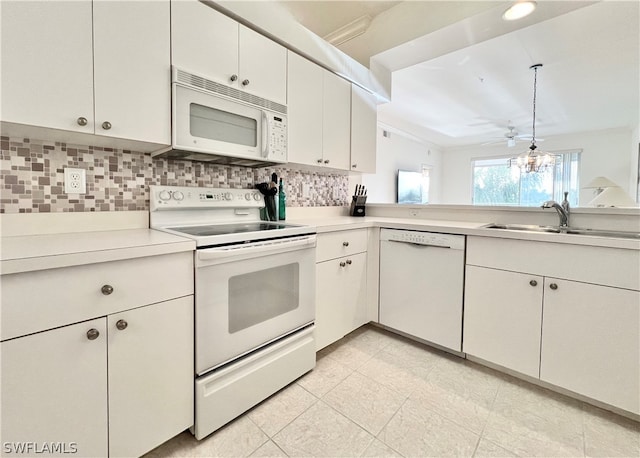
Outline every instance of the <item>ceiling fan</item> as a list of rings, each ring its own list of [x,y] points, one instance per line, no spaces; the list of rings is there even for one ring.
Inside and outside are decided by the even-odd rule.
[[[496,139],[485,143],[482,143],[481,146],[485,146],[490,145],[499,144],[506,141],[506,147],[514,147],[519,142],[528,141],[532,141],[532,136],[527,134],[519,134],[514,126],[509,125],[505,127],[509,130],[501,136],[497,137],[492,137]],[[543,139],[538,139],[537,137],[536,141],[543,141]]]

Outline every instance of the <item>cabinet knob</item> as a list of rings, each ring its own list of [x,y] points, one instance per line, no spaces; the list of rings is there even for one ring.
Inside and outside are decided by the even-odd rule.
[[[250,82],[248,79],[246,79],[242,81],[242,85],[246,87],[247,86],[251,83]]]
[[[97,339],[99,335],[99,331],[97,329],[93,328],[89,330],[86,333],[88,340],[93,340]]]
[[[323,161],[322,159],[319,159],[318,158],[317,163],[321,164]]]
[[[128,327],[128,323],[124,320],[121,319],[116,322],[116,328],[119,330],[124,330]]]
[[[348,247],[349,246],[349,242],[348,241],[344,241],[342,245],[345,247]]]
[[[357,168],[357,164],[352,164],[352,168]]]
[[[235,82],[238,78],[239,77],[235,74],[233,74],[232,76],[231,74],[230,80],[231,82]]]
[[[534,287],[537,286],[537,281],[535,280],[530,280],[529,284]]]
[[[109,295],[113,293],[114,289],[111,285],[103,285],[101,289],[102,294],[105,295]]]
[[[347,264],[343,261],[342,261],[339,263],[340,267],[345,267],[346,265]]]
[[[330,162],[330,160],[326,159],[328,160],[324,160],[324,164],[329,164]]]
[[[352,264],[352,260],[348,259],[346,260],[346,264],[350,265]]]
[[[105,130],[110,130],[112,126],[110,122],[106,121],[102,123],[102,128]]]
[[[558,285],[556,283],[552,283],[549,285],[550,289],[555,290],[559,289],[558,288]]]
[[[81,126],[86,126],[88,122],[86,117],[79,117],[77,120],[77,124]]]

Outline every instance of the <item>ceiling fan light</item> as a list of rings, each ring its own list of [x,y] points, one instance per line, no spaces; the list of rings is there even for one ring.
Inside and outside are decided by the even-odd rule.
[[[510,7],[503,13],[502,18],[508,21],[520,19],[530,14],[535,10],[536,6],[536,1],[519,1]]]

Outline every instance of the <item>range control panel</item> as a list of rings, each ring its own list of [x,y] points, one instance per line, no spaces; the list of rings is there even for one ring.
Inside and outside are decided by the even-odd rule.
[[[264,200],[262,195],[259,191],[252,189],[205,188],[180,187],[172,186],[150,186],[150,205],[152,211],[162,209],[197,208],[230,208],[249,207],[256,208],[264,206]]]
[[[457,249],[464,249],[465,243],[465,237],[461,235],[442,234],[438,233],[424,232],[408,230],[402,230],[382,229],[380,236],[381,241],[401,242],[421,245],[441,247]]]

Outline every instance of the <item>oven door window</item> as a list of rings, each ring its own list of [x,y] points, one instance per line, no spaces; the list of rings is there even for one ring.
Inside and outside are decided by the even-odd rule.
[[[202,138],[234,144],[244,145],[253,147],[257,147],[258,129],[258,124],[256,119],[210,107],[194,103],[191,103],[189,108],[190,120],[190,132],[192,136]]]
[[[232,334],[293,310],[299,307],[300,298],[299,294],[300,290],[299,267],[298,262],[235,276],[229,278],[229,291],[228,332]]]

